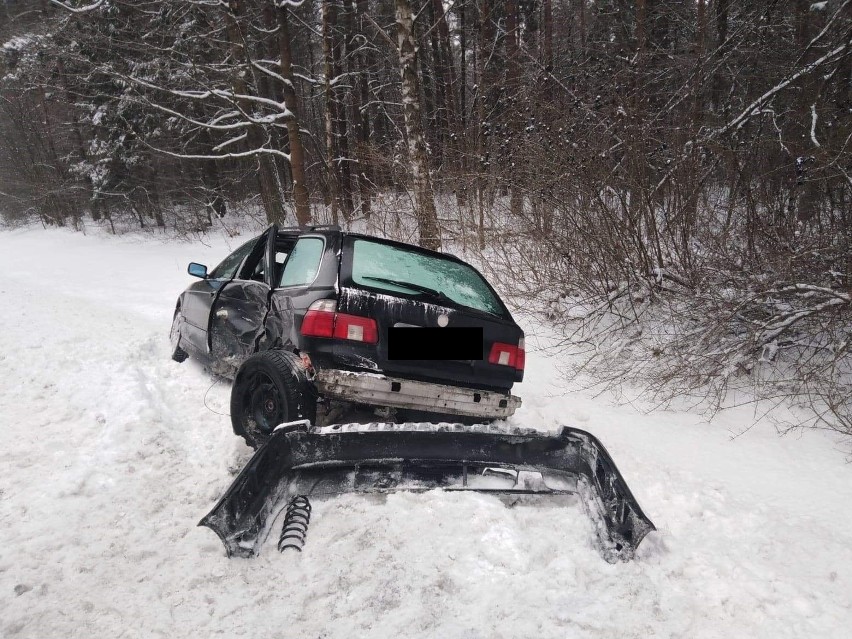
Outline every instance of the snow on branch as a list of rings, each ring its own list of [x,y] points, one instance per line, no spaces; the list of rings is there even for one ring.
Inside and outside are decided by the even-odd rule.
[[[802,76],[806,75],[822,65],[832,60],[848,48],[852,44],[852,40],[833,49],[818,59],[802,68],[777,84],[754,101],[737,116],[715,132],[716,135],[722,135],[733,129],[741,127],[749,118],[760,110],[764,103]]]
[[[831,17],[826,23],[818,34],[812,38],[805,48],[805,52],[809,51],[829,30],[834,24],[838,17],[845,15],[845,11],[851,0],[844,0],[842,4],[839,6]],[[821,3],[815,3],[810,9],[813,11],[815,6]],[[825,7],[825,3],[823,3],[823,10]]]
[[[104,4],[104,0],[98,0],[91,4],[78,7],[74,7],[66,3],[59,0],[50,0],[51,3],[60,7],[72,13],[84,13],[93,11],[99,8]]]
[[[156,109],[180,119],[193,125],[213,130],[226,131],[247,128],[254,125],[275,125],[278,120],[285,120],[289,117],[288,112],[277,114],[273,114],[258,118],[241,112],[231,111],[221,114],[206,122],[192,118],[184,114],[159,104],[153,102],[149,102],[150,106]],[[221,123],[226,120],[238,116],[245,118],[241,121],[232,123],[225,124]]]
[[[314,85],[318,85],[322,84],[322,82],[312,77],[306,76],[300,73],[294,72],[293,77],[301,80],[309,84]]]
[[[848,302],[838,298],[834,298],[818,304],[813,307],[782,315],[765,324],[762,328],[762,332],[759,335],[759,340],[764,344],[770,343],[800,320],[820,313],[830,308],[848,304]]]
[[[821,145],[818,141],[816,135],[817,113],[816,109],[816,105],[814,102],[811,106],[811,113],[812,117],[811,122],[810,136],[813,143],[816,147],[821,147]]]
[[[759,344],[769,344],[802,320],[820,314],[829,310],[852,306],[852,295],[844,292],[823,286],[801,283],[796,283],[777,287],[765,291],[756,298],[752,302],[759,298],[772,300],[780,298],[790,300],[794,299],[811,301],[814,297],[817,303],[810,303],[803,308],[801,306],[797,309],[791,308],[774,312],[768,320],[757,324],[756,338]]]
[[[767,294],[774,293],[802,292],[811,294],[816,293],[826,295],[831,297],[835,297],[846,303],[852,303],[852,297],[850,294],[822,286],[818,286],[809,284],[797,283],[775,289],[767,292]]]
[[[296,116],[288,109],[284,101],[279,102],[266,98],[222,89],[190,90],[172,89],[154,84],[133,76],[120,76],[131,83],[166,94],[195,101],[204,102],[212,98],[218,98],[225,101],[232,109],[205,122],[197,119],[148,99],[149,104],[154,108],[196,126],[214,130],[224,131],[242,129],[258,125],[281,126]],[[248,105],[271,107],[279,112],[265,115],[260,115],[255,112],[249,112]],[[227,122],[227,120],[238,117],[242,120],[237,122]]]
[[[244,133],[230,139],[216,146],[211,149],[215,152],[219,152],[224,148],[231,145],[244,140],[247,140],[248,134],[244,132]]]
[[[284,78],[278,73],[261,64],[256,61],[251,61],[251,65],[258,70],[267,75],[284,84],[291,84]],[[278,64],[277,60],[275,63]]]
[[[171,157],[187,160],[218,160],[235,159],[253,157],[260,155],[274,155],[282,158],[290,163],[290,154],[281,151],[273,148],[264,147],[260,147],[240,152],[233,152],[221,154],[196,154],[180,153],[174,152],[148,145],[153,150]]]

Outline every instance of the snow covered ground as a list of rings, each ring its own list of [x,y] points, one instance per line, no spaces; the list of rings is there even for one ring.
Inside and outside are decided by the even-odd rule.
[[[239,242],[211,236],[208,245],[39,230],[0,231],[0,524],[5,533],[0,549],[0,637],[377,637],[849,637],[852,620],[852,479],[847,446],[820,432],[778,438],[767,419],[736,439],[754,417],[748,408],[731,411],[708,423],[689,411],[646,412],[555,384],[558,361],[534,350],[547,343],[543,331],[528,325],[527,381],[517,388],[525,403],[512,422],[547,430],[565,423],[592,431],[605,443],[644,510],[660,529],[644,540],[635,562],[610,566],[592,549],[593,529],[579,508],[504,505],[496,498],[473,494],[396,494],[382,501],[349,496],[316,504],[304,554],[278,554],[271,543],[257,560],[228,560],[216,535],[197,525],[251,454],[231,432],[227,411],[229,389],[191,362],[180,365],[169,360],[167,335],[176,296],[191,281],[185,271],[188,260],[214,264]]]

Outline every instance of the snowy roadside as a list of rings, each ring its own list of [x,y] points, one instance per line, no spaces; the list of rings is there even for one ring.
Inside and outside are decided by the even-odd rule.
[[[0,522],[9,533],[0,555],[0,637],[261,635],[265,636],[604,637],[658,636],[845,637],[852,622],[852,510],[852,469],[831,437],[814,431],[780,439],[766,420],[733,440],[753,419],[748,408],[725,413],[709,424],[689,412],[661,411],[649,414],[582,392],[566,392],[554,384],[558,362],[535,349],[547,346],[545,330],[528,326],[527,380],[517,388],[525,403],[512,422],[547,430],[564,423],[592,431],[606,445],[640,503],[661,531],[646,538],[634,563],[606,565],[592,547],[592,528],[579,509],[533,506],[505,507],[497,498],[464,494],[391,495],[384,501],[349,496],[316,504],[305,554],[279,556],[271,545],[258,560],[227,560],[213,532],[195,527],[251,453],[231,432],[226,412],[229,392],[193,363],[181,365],[169,361],[167,333],[174,301],[189,279],[184,270],[190,259],[213,265],[240,241],[211,237],[209,245],[20,229],[0,234]]]

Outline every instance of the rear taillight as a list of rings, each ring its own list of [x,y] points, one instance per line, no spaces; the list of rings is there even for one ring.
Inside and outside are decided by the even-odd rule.
[[[378,339],[378,334],[376,322],[371,318],[339,313],[336,316],[334,330],[334,338],[358,341],[369,343],[377,343]]]
[[[336,302],[332,300],[319,300],[309,307],[302,324],[301,333],[306,336],[341,339],[371,343],[378,343],[378,331],[376,322],[370,318],[336,312]]]
[[[489,363],[511,367],[517,370],[524,370],[525,362],[525,347],[524,338],[520,338],[518,345],[514,345],[497,342],[493,343],[489,356]]]
[[[333,300],[320,300],[312,303],[306,314],[301,327],[301,333],[306,336],[321,337],[332,338],[334,333],[334,324],[336,312],[336,302]]]

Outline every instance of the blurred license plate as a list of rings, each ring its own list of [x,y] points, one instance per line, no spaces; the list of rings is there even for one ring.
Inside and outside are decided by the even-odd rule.
[[[396,326],[388,328],[388,360],[481,360],[483,356],[483,327],[417,327]]]

